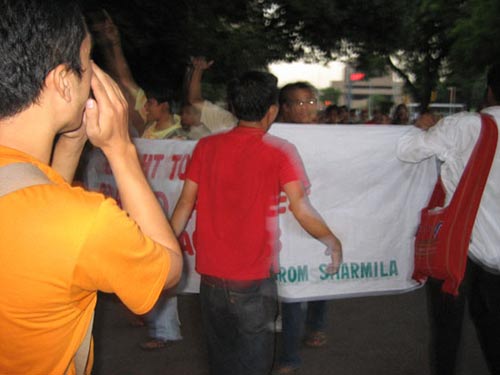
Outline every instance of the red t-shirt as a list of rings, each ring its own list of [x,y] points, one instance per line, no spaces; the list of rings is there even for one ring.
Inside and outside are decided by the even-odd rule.
[[[227,279],[242,280],[262,279],[268,277],[276,259],[275,251],[278,238],[277,209],[280,191],[285,183],[301,180],[307,188],[309,184],[301,160],[295,147],[290,143],[277,137],[266,134],[263,130],[246,127],[237,127],[230,131],[203,138],[197,144],[187,171],[187,178],[198,184],[196,223],[194,238],[196,253],[196,268],[199,273]]]

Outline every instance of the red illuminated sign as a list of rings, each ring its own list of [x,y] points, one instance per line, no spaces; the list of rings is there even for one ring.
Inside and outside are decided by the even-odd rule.
[[[364,79],[365,77],[365,73],[357,72],[350,74],[350,80],[353,81],[359,81]]]

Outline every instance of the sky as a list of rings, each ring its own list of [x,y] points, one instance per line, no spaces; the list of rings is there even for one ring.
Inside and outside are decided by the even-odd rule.
[[[343,80],[343,70],[344,64],[340,62],[331,62],[325,66],[324,64],[310,64],[302,62],[295,62],[293,63],[282,63],[272,64],[269,66],[270,72],[277,76],[278,80],[278,86],[282,86],[288,83],[299,81],[307,81],[314,85],[317,89],[322,89],[330,86],[330,82],[333,81]]]

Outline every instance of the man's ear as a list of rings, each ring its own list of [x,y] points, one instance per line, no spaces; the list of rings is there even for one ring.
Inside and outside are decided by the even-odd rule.
[[[272,124],[275,120],[278,114],[279,109],[278,105],[272,104],[269,108],[266,115],[268,118],[269,124]]]
[[[71,85],[72,83],[70,79],[71,75],[71,71],[64,64],[60,64],[50,71],[45,80],[45,84],[49,89],[53,89],[64,101],[69,102],[71,101]]]
[[[265,127],[263,128],[267,131],[275,120],[277,116],[279,107],[278,106],[274,104],[270,106],[261,122],[261,124]]]

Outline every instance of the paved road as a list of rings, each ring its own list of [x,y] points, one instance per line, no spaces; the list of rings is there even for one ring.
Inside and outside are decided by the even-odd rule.
[[[303,366],[299,374],[313,375],[428,375],[428,326],[424,289],[402,294],[335,300],[329,301],[328,343],[325,347],[317,349],[303,348]],[[98,304],[94,329],[95,345],[95,356],[94,375],[207,375],[206,352],[203,339],[197,295],[184,295],[179,297],[179,312],[182,322],[183,340],[157,352],[144,352],[137,345],[147,337],[147,328],[131,327],[128,312],[114,296],[102,295]],[[488,373],[471,323],[468,318],[465,323],[463,345],[457,375],[484,375]]]

